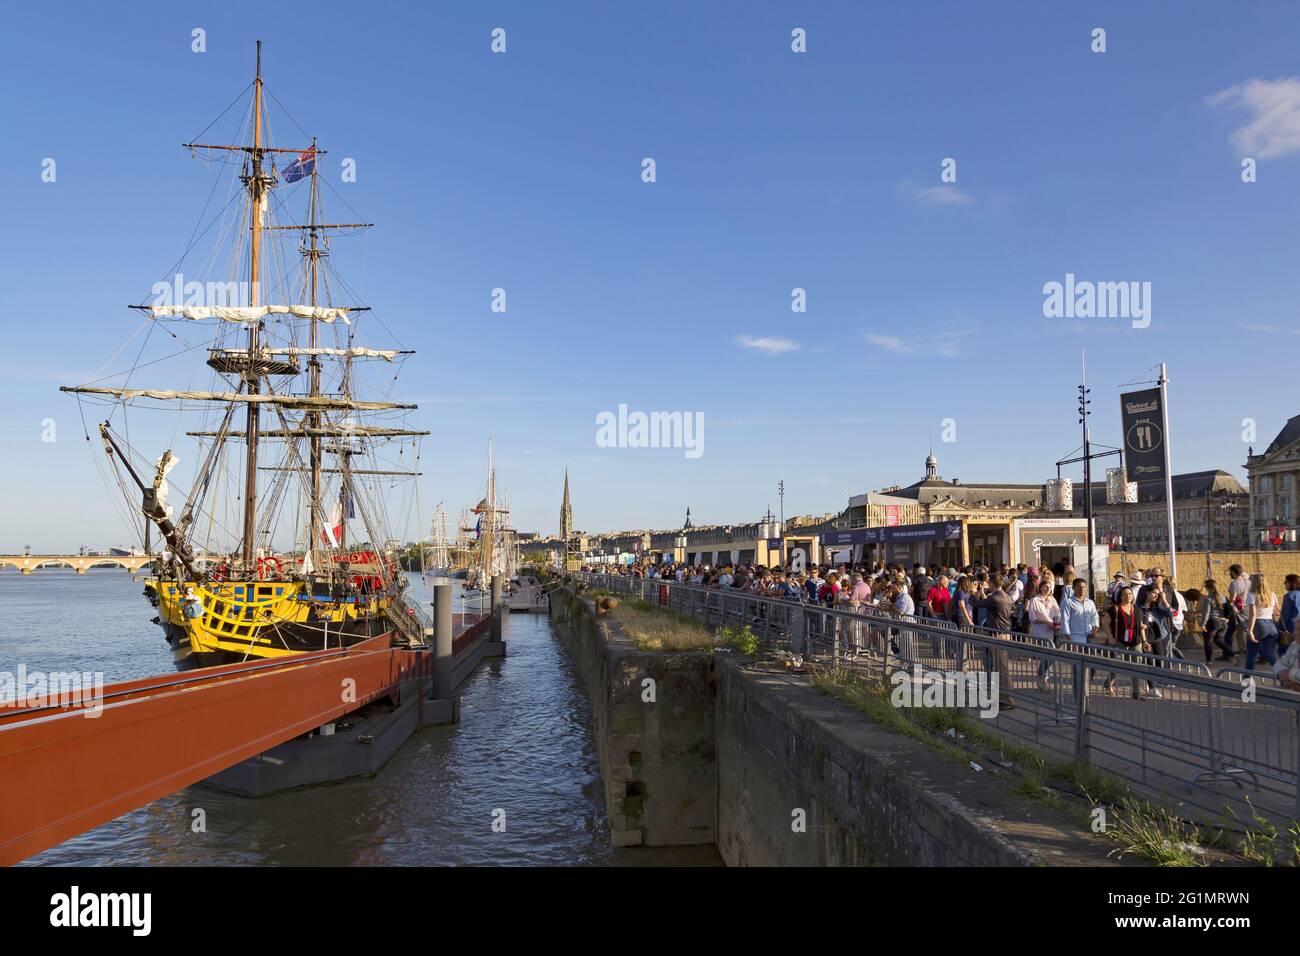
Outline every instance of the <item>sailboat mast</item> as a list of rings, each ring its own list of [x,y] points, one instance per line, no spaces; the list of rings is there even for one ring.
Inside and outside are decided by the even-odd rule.
[[[321,439],[316,433],[310,437],[310,486],[309,519],[310,533],[308,547],[308,553],[314,552],[320,531],[321,471]],[[313,163],[311,175],[311,191],[309,221],[309,246],[308,253],[310,280],[310,305],[314,307],[318,305],[318,267],[319,255],[317,221],[318,185],[317,163]],[[313,353],[309,363],[309,394],[315,396],[320,394],[320,379],[321,365],[319,357]],[[317,320],[314,316],[310,321],[310,346],[313,350],[319,347],[319,332]],[[320,428],[320,415],[318,411],[311,411],[308,416],[311,430]],[[316,147],[316,138],[312,139],[313,155]]]
[[[494,470],[492,460],[492,439],[489,438],[488,475],[486,503],[486,525],[482,539],[482,564],[485,581],[491,578],[494,555],[494,543],[495,491]]]
[[[250,306],[259,306],[259,274],[264,184],[262,170],[262,117],[263,95],[261,72],[261,40],[257,44],[257,55],[254,88],[254,125],[251,175],[248,181],[251,199]],[[256,554],[257,456],[259,436],[260,410],[257,402],[248,402],[246,432],[247,451],[244,495],[243,562],[247,568],[252,568]],[[245,374],[247,393],[252,394],[260,392],[260,379],[257,373],[257,356],[260,322],[249,322],[249,357]]]

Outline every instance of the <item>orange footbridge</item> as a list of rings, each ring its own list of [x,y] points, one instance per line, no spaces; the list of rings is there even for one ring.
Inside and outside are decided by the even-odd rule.
[[[306,653],[291,658],[231,664],[104,685],[102,699],[89,705],[79,704],[0,709],[0,865],[9,865],[330,722],[370,702],[397,694],[403,681],[431,676],[434,655],[393,646],[393,635],[383,635],[345,649]],[[487,631],[490,621],[485,617],[475,622],[458,620],[455,657]]]

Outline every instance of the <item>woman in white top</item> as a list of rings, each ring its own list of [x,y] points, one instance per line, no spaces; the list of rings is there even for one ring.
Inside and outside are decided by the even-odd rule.
[[[1245,670],[1253,670],[1257,657],[1261,657],[1271,665],[1275,665],[1277,658],[1276,652],[1278,633],[1274,619],[1277,609],[1277,598],[1269,586],[1264,575],[1258,573],[1251,575],[1250,590],[1245,599],[1244,614],[1249,621],[1246,633],[1247,646],[1245,664]]]
[[[1059,606],[1053,595],[1054,585],[1050,579],[1044,579],[1038,585],[1036,594],[1027,602],[1026,612],[1029,623],[1029,635],[1054,641],[1059,630],[1061,619]],[[1047,692],[1047,673],[1051,665],[1048,659],[1044,658],[1040,660],[1038,671],[1040,690]]]
[[[1051,581],[1045,580],[1039,584],[1036,595],[1030,599],[1026,608],[1030,626],[1029,634],[1034,637],[1054,639],[1059,628],[1061,617],[1059,606],[1053,595],[1053,585]]]

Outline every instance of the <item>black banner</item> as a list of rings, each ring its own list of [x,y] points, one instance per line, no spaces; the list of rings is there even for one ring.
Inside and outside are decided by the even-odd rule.
[[[1159,388],[1121,394],[1122,422],[1127,479],[1134,481],[1164,480],[1165,476],[1165,436],[1162,422],[1161,393]]]
[[[843,531],[824,532],[821,536],[821,545],[826,546],[836,546],[885,543],[908,543],[916,541],[942,542],[961,539],[961,522],[936,522],[934,523],[865,528]]]

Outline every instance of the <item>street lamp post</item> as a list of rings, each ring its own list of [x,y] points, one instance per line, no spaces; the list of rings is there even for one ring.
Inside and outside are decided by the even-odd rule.
[[[786,565],[785,558],[784,535],[784,507],[783,503],[784,495],[784,483],[783,478],[778,483],[778,492],[780,503],[780,537],[779,554],[782,570]]]
[[[1061,477],[1061,466],[1082,461],[1084,469],[1084,512],[1086,528],[1087,561],[1088,565],[1085,579],[1088,583],[1089,595],[1095,596],[1093,565],[1094,558],[1093,505],[1091,490],[1091,461],[1095,458],[1101,458],[1113,455],[1122,455],[1122,450],[1114,448],[1099,452],[1092,452],[1088,420],[1090,415],[1091,401],[1088,397],[1090,390],[1086,385],[1086,369],[1078,387],[1078,420],[1082,427],[1083,437],[1082,456],[1064,459],[1056,462],[1058,481]]]
[[[1083,436],[1083,453],[1086,535],[1087,551],[1087,565],[1086,578],[1089,596],[1095,596],[1093,545],[1094,545],[1093,524],[1093,504],[1091,490],[1091,455],[1088,419],[1091,400],[1087,397],[1090,391],[1086,386],[1086,372],[1078,388],[1079,392],[1079,421],[1082,426]]]

